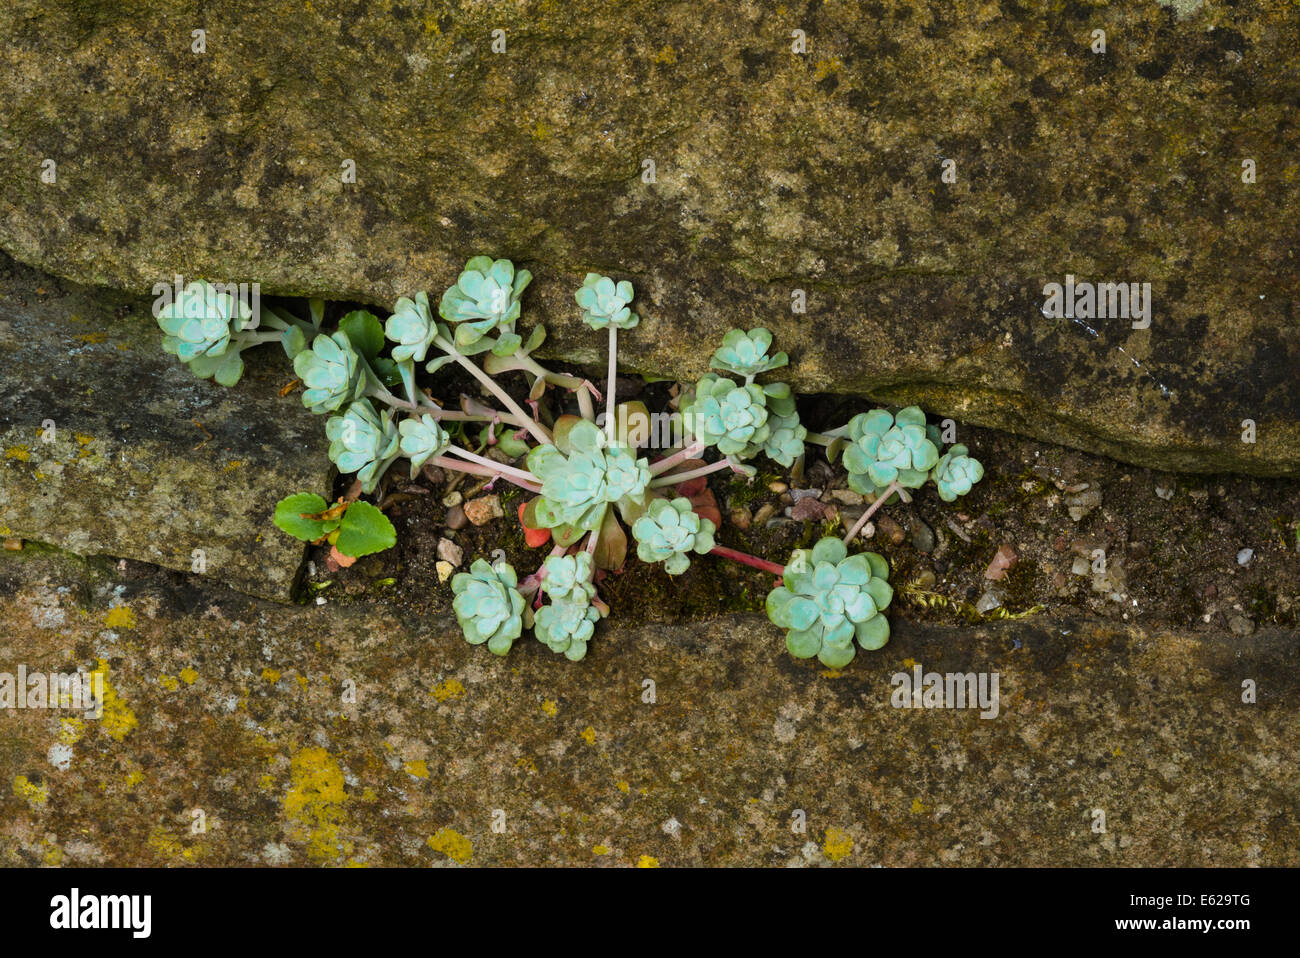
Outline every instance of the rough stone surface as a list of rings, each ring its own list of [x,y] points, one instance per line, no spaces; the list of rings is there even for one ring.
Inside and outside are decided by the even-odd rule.
[[[1300,826],[1294,813],[1300,721],[1296,634],[1269,628],[1249,637],[1158,633],[1093,620],[1005,622],[958,629],[896,622],[892,642],[837,672],[789,658],[779,632],[761,617],[725,618],[678,628],[608,621],[582,664],[569,664],[528,639],[503,660],[466,644],[448,621],[399,615],[378,606],[279,606],[143,568],[73,560],[51,551],[0,552],[0,670],[102,668],[110,689],[102,720],[47,710],[6,712],[0,744],[0,864],[229,865],[267,864],[528,865],[1300,865]],[[917,665],[930,672],[999,672],[1000,713],[987,721],[971,710],[893,708],[891,676]],[[1245,679],[1255,682],[1257,703],[1242,703]],[[205,813],[206,834],[192,833],[195,808]],[[806,833],[791,830],[796,809],[806,815]]]
[[[277,531],[270,520],[277,499],[301,489],[328,493],[332,474],[321,423],[293,397],[279,398],[277,389],[290,379],[283,354],[264,347],[244,353],[248,370],[232,390],[198,379],[160,347],[162,336],[150,315],[149,302],[74,287],[15,266],[0,256],[0,534],[52,543],[82,555],[103,554],[136,559],[187,572],[195,568],[193,550],[202,550],[205,575],[263,597],[286,599],[305,552],[301,543]]]
[[[10,0],[0,12],[0,247],[58,274],[142,293],[174,274],[262,282],[266,292],[313,293],[390,305],[398,295],[445,288],[467,256],[488,251],[526,264],[538,277],[527,308],[552,329],[552,355],[598,362],[604,341],[577,323],[571,291],[589,267],[635,280],[642,326],[619,341],[631,369],[695,376],[726,327],[765,323],[794,358],[789,377],[799,389],[853,391],[1166,469],[1300,475],[1300,326],[1296,319],[1300,128],[1291,121],[1300,89],[1294,4],[1278,0],[1232,4],[996,4],[967,13],[944,0],[861,4],[798,0],[785,5],[634,2],[391,2],[223,0],[196,6],[176,0]],[[1154,299],[1151,328],[1134,331],[1125,320],[1047,320],[1041,288],[1070,274],[1091,282],[1151,282]],[[1245,418],[1257,422],[1258,443],[1239,441]],[[808,294],[807,314],[791,313],[794,289]],[[206,53],[192,53],[192,30],[206,29]],[[505,29],[506,52],[491,52],[492,30]],[[807,34],[807,53],[792,53],[794,29]],[[1106,53],[1091,51],[1096,29],[1107,31]],[[1244,159],[1256,163],[1256,183],[1242,183]],[[42,183],[43,161],[55,161],[57,180]],[[942,180],[944,160],[955,161],[955,183]],[[341,182],[350,159],[357,183]]]

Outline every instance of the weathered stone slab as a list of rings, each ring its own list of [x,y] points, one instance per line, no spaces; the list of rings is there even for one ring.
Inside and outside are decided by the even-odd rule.
[[[644,626],[613,616],[600,630],[585,661],[572,665],[527,638],[504,660],[467,645],[452,624],[371,605],[278,606],[131,566],[125,573],[29,552],[0,555],[0,672],[39,661],[45,669],[106,666],[111,693],[105,719],[67,728],[56,711],[1,713],[0,864],[336,864],[855,865],[1300,865],[1295,779],[1300,753],[1300,666],[1294,632],[1262,631],[1251,637],[1157,633],[1096,621],[1009,622],[965,628],[919,627],[896,615],[890,644],[836,672],[789,658],[779,631],[761,617],[726,618],[682,627]],[[902,709],[891,706],[891,677],[920,665],[928,673],[998,672],[998,715],[984,720],[977,709]],[[206,834],[192,833],[194,807],[205,812]],[[1242,702],[1245,680],[1255,683],[1256,702]]]
[[[206,575],[254,594],[286,600],[305,553],[301,544],[279,533],[269,521],[277,499],[304,488],[328,492],[332,474],[321,422],[292,397],[280,399],[276,389],[289,380],[283,356],[269,349],[251,350],[244,379],[231,390],[197,378],[160,348],[161,337],[146,301],[68,286],[0,260],[0,534],[51,543],[83,555],[103,554],[141,560],[173,569],[198,572],[197,558]]]
[[[621,341],[628,365],[657,374],[697,375],[729,326],[766,323],[794,358],[789,377],[800,388],[859,392],[1169,470],[1300,475],[1300,325],[1296,320],[1300,129],[1292,120],[1300,94],[1296,11],[1284,0],[1219,4],[1002,4],[968,17],[945,0],[856,4],[799,0],[782,5],[634,2],[449,4],[401,0],[366,8],[341,0],[294,4],[231,0],[195,5],[174,0],[11,0],[0,12],[0,248],[62,276],[143,292],[176,273],[225,281],[260,280],[267,292],[312,293],[391,306],[397,296],[446,287],[469,255],[488,252],[522,261],[538,276],[527,310],[552,328],[552,355],[598,362],[603,343],[577,322],[571,292],[589,267],[633,278],[644,323]],[[1087,282],[1150,282],[1154,302],[1147,330],[1124,319],[1046,319],[1041,289],[1070,275]],[[1242,419],[1256,421],[1258,443],[1242,443]],[[807,314],[790,312],[795,289],[808,294]],[[492,51],[495,29],[505,30],[505,52]]]

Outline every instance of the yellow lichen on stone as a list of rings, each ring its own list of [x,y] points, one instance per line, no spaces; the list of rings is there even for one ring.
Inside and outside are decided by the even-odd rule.
[[[279,682],[282,674],[277,670],[270,667],[266,667],[262,670],[261,677],[262,679],[273,685]]]
[[[144,780],[143,772],[137,769],[130,772],[124,779],[125,784],[128,790],[132,790]]]
[[[352,842],[342,838],[340,832],[346,820],[344,806],[347,799],[342,769],[324,748],[303,748],[291,757],[290,786],[281,805],[290,824],[293,836],[306,844],[309,857],[318,862],[347,857],[353,850]]]
[[[651,57],[652,61],[656,63],[675,64],[677,59],[675,49],[670,45],[666,45]]]
[[[594,745],[596,738],[596,734],[594,730],[591,726],[587,726],[580,734],[580,737],[590,745]]]
[[[468,863],[472,855],[472,845],[469,840],[451,828],[442,828],[427,840],[429,847],[434,850],[446,855],[459,864],[463,865]]]
[[[158,678],[158,682],[161,687],[168,691],[176,691],[179,687],[180,683],[178,678],[165,674],[160,674]]]
[[[592,853],[597,856],[602,856],[610,854],[610,850],[606,845],[598,844],[592,848]]]
[[[430,774],[425,760],[418,760],[411,762],[405,763],[404,768],[406,772],[414,777],[421,779],[428,779]]]
[[[8,446],[5,451],[5,458],[25,462],[30,461],[30,454],[28,446],[23,444]]]
[[[110,628],[135,629],[137,622],[136,617],[132,609],[124,604],[109,609],[105,616],[105,625]]]
[[[454,678],[448,678],[434,687],[431,693],[436,700],[440,702],[454,698],[458,698],[466,694],[466,690],[462,683]]]
[[[60,726],[57,738],[60,743],[66,745],[72,745],[79,741],[84,733],[84,720],[69,717],[60,719]]]
[[[179,675],[180,679],[188,685],[192,685],[199,677],[199,673],[191,667],[186,667],[180,671]]]
[[[919,798],[914,798],[914,799],[911,805],[911,814],[922,814],[930,810]]]
[[[109,666],[106,659],[99,659],[97,669],[90,673],[92,683],[96,681],[95,676],[99,675],[102,682],[103,693],[102,714],[99,722],[105,732],[118,741],[122,741],[139,724],[135,714],[108,679]]]
[[[657,858],[643,854],[639,859],[636,867],[641,868],[658,868],[660,864]]]
[[[852,838],[842,829],[833,826],[826,829],[822,849],[823,853],[827,859],[833,862],[837,862],[845,858],[852,852],[854,845]]]
[[[555,717],[558,713],[558,707],[556,702],[552,700],[544,700],[541,706],[542,712],[549,717]]]
[[[625,794],[629,793],[630,789],[630,784],[625,780],[618,780],[615,784],[618,789]]]
[[[17,775],[13,782],[13,791],[16,796],[26,801],[29,806],[35,809],[46,805],[48,800],[48,788],[45,784],[37,785],[33,783],[24,775]]]
[[[61,864],[64,856],[63,850],[57,845],[52,843],[48,839],[43,842],[45,849],[42,855],[42,859],[45,865],[52,867],[56,867]]]

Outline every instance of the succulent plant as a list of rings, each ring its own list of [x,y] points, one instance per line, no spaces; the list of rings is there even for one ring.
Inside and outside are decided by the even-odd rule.
[[[793,396],[788,385],[779,383],[763,387],[767,398],[768,419],[766,424],[769,430],[767,438],[762,444],[762,450],[769,458],[783,466],[790,467],[804,455],[804,442],[808,430],[801,424]]]
[[[767,397],[762,387],[752,384],[740,385],[730,379],[707,373],[696,386],[694,399],[683,413],[686,425],[698,439],[717,448],[724,455],[753,455],[766,441],[769,435]]]
[[[389,466],[400,454],[400,436],[388,409],[377,415],[369,399],[361,399],[350,404],[344,414],[332,416],[326,421],[326,434],[330,440],[329,455],[343,473],[356,473],[364,492],[371,493]]]
[[[713,522],[696,514],[687,498],[679,497],[671,500],[657,499],[652,501],[647,511],[632,524],[633,535],[637,542],[637,557],[646,562],[664,562],[666,571],[671,575],[677,575],[686,571],[690,564],[688,554],[691,550],[704,555],[714,548],[714,533],[716,529]]]
[[[404,419],[398,426],[401,452],[411,460],[411,478],[415,477],[426,462],[443,454],[451,443],[450,437],[430,414],[425,414],[420,417]]]
[[[627,281],[621,281],[616,284],[611,278],[594,273],[587,273],[582,286],[575,292],[575,299],[583,311],[582,320],[594,329],[599,330],[612,326],[618,329],[631,329],[639,323],[639,317],[628,306],[634,296],[632,284]]]
[[[848,423],[849,443],[842,454],[850,488],[861,494],[876,494],[896,480],[905,488],[918,488],[927,480],[929,472],[939,460],[938,449],[928,434],[924,414],[918,407],[912,406],[901,410],[895,416],[884,409],[877,409],[856,416]]]
[[[514,323],[521,313],[520,296],[532,277],[528,270],[516,271],[512,262],[505,259],[493,260],[486,256],[477,256],[469,260],[456,283],[445,292],[439,305],[439,314],[450,323],[456,324],[455,341],[457,347],[472,347],[498,329],[503,333],[503,339],[517,347],[521,340],[514,332]],[[499,353],[514,351],[493,349]]]
[[[427,292],[420,291],[413,299],[405,297],[399,298],[395,304],[394,311],[385,324],[385,333],[388,339],[396,344],[391,351],[392,359],[400,363],[409,360],[423,362],[428,349],[440,332],[438,325],[431,313]]]
[[[863,650],[879,649],[888,641],[890,630],[884,613],[894,594],[887,581],[888,567],[882,556],[869,552],[848,557],[846,545],[836,537],[822,538],[811,550],[796,550],[784,571],[783,584],[767,595],[766,608],[770,621],[787,630],[787,649],[797,658],[817,657],[826,667],[839,668],[849,663],[855,657],[854,639]]]
[[[452,577],[451,584],[454,595],[453,606],[457,619],[468,642],[476,645],[486,642],[489,650],[498,655],[505,655],[522,632],[527,605],[523,595],[517,590],[518,580],[515,571],[509,564],[501,562],[494,567],[482,558],[475,560],[468,573],[458,573]]]
[[[554,652],[564,654],[570,661],[578,661],[585,657],[587,646],[594,633],[594,624],[599,618],[599,611],[587,602],[565,599],[542,606],[535,614],[535,636]]]
[[[569,448],[567,456],[552,445],[538,445],[528,454],[527,469],[541,480],[542,494],[535,513],[541,529],[565,525],[591,531],[598,528],[608,504],[623,501],[643,502],[650,477],[648,463],[623,446],[607,446],[605,434],[591,422],[584,420],[575,424],[566,437]]]
[[[243,330],[251,318],[251,311],[247,304],[228,294],[219,292],[207,281],[195,281],[186,285],[179,296],[159,312],[157,322],[165,334],[163,346],[165,351],[188,363],[200,357],[219,357],[226,353],[232,334]]]
[[[304,349],[296,355],[293,362],[295,371],[306,387],[302,396],[303,405],[318,415],[335,410],[361,397],[367,386],[365,362],[353,346],[345,332],[337,332],[331,335],[318,335],[313,340],[310,349]]]
[[[788,365],[787,353],[781,352],[769,357],[768,353],[773,337],[766,328],[759,327],[746,332],[735,328],[725,334],[722,346],[717,349],[711,359],[711,368],[723,369],[748,378],[766,371]]]
[[[961,495],[968,493],[975,483],[982,479],[984,472],[981,463],[968,455],[967,447],[961,444],[955,444],[949,448],[930,472],[930,476],[936,484],[940,497],[945,501],[951,502]]]
[[[573,555],[550,556],[544,563],[545,575],[542,581],[542,590],[554,601],[569,600],[588,604],[597,592],[592,580],[593,574],[593,565],[592,556],[584,551]]]

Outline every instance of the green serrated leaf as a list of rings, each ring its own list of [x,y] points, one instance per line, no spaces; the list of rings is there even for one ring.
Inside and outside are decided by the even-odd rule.
[[[402,384],[402,374],[397,362],[387,357],[378,357],[370,360],[370,364],[385,387],[394,387]]]
[[[330,532],[339,525],[339,520],[323,521],[302,518],[303,514],[315,515],[325,511],[329,505],[321,496],[311,493],[299,493],[284,498],[277,503],[273,517],[273,523],[284,532],[303,541],[315,541]]]
[[[377,317],[367,311],[359,310],[348,313],[339,323],[339,329],[346,334],[353,347],[367,359],[374,359],[384,347],[385,341],[384,329]]]
[[[396,534],[393,525],[378,507],[363,501],[357,501],[350,504],[342,519],[338,537],[334,543],[339,552],[352,557],[364,556],[390,548],[396,543]]]

